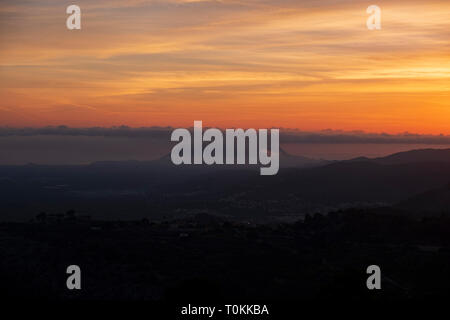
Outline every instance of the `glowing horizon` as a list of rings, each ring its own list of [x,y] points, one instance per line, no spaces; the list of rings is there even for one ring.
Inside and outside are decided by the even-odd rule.
[[[279,127],[318,131],[324,129],[391,133],[450,134],[450,2],[441,0],[421,1],[320,1],[260,0],[184,1],[180,0],[132,1],[76,1],[82,12],[82,29],[69,31],[65,26],[67,3],[47,0],[36,2],[5,1],[0,10],[0,126],[33,127],[62,124],[74,127],[105,126],[157,126],[190,127],[194,120],[201,120],[210,127]],[[365,24],[368,16],[364,10],[372,3],[382,8],[382,30],[368,31]]]

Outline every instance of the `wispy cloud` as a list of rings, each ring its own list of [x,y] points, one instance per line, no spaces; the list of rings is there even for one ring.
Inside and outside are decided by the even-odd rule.
[[[382,10],[382,31],[368,31],[365,25],[367,1],[327,0],[323,1],[261,0],[184,1],[180,0],[132,1],[76,1],[82,9],[82,30],[72,32],[65,28],[65,4],[55,0],[23,1],[3,1],[0,11],[0,68],[1,124],[38,126],[47,124],[68,123],[74,126],[128,124],[133,126],[152,125],[188,125],[196,117],[215,125],[268,126],[300,127],[313,130],[325,127],[395,132],[410,131],[437,133],[449,133],[450,33],[450,3],[446,1],[377,1]],[[91,109],[66,108],[70,106],[91,106]]]

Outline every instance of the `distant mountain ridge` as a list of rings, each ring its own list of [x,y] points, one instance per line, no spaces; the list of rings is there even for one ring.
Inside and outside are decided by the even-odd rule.
[[[411,197],[407,199],[396,204],[395,207],[401,209],[419,213],[438,213],[436,214],[445,213],[450,213],[450,182],[446,186],[430,190]]]
[[[319,159],[315,159],[302,156],[294,155],[288,153],[284,149],[280,148],[279,153],[279,163],[281,168],[299,168],[314,167],[324,165],[330,163],[330,161]],[[146,161],[129,160],[127,161],[104,161],[94,162],[89,166],[98,167],[111,167],[118,166],[129,167],[138,166],[142,167],[159,166],[173,167],[176,166],[172,163],[170,154],[167,154],[157,159]],[[226,165],[220,166],[221,169],[232,168],[249,168],[250,165],[238,165],[235,158],[235,165]],[[218,165],[204,165],[207,167],[218,167]],[[260,165],[252,165],[250,167],[260,167]],[[248,159],[248,154],[246,154],[246,159]],[[195,167],[199,167],[197,164]]]
[[[0,219],[30,215],[42,211],[52,212],[73,208],[79,211],[118,217],[146,212],[151,216],[159,208],[170,208],[211,209],[222,211],[230,206],[240,214],[250,214],[258,215],[276,209],[282,212],[303,213],[306,207],[313,211],[317,207],[335,208],[339,205],[355,206],[367,204],[396,205],[411,208],[439,210],[448,208],[449,190],[441,187],[450,182],[450,149],[431,149],[415,150],[393,154],[386,157],[370,159],[363,157],[345,161],[325,161],[290,155],[280,149],[280,170],[277,175],[262,177],[256,172],[261,165],[222,165],[210,166],[204,165],[174,166],[169,155],[153,161],[110,161],[96,162],[89,165],[56,166],[44,165],[0,166],[0,193],[3,198]]]
[[[401,152],[396,153],[383,157],[372,158],[362,157],[355,158],[347,161],[353,162],[360,161],[368,161],[380,164],[386,164],[388,165],[413,163],[417,163],[446,162],[450,162],[450,148],[446,149],[433,149],[430,148],[426,149],[420,149]]]

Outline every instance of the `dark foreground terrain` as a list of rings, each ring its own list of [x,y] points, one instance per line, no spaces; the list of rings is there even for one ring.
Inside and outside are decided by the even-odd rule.
[[[427,218],[413,219],[392,209],[374,209],[360,210],[352,209],[331,213],[327,216],[317,215],[293,224],[257,225],[226,221],[221,218],[205,214],[165,222],[133,221],[94,221],[80,218],[72,212],[56,218],[40,215],[31,223],[0,223],[0,289],[4,298],[13,299],[112,300],[202,301],[263,301],[315,299],[346,300],[350,299],[363,300],[434,299],[447,297],[450,284],[450,217],[444,214]],[[82,271],[82,290],[69,291],[66,287],[66,267],[73,264],[79,265]],[[369,291],[366,286],[366,268],[373,264],[380,265],[382,276],[382,289]]]

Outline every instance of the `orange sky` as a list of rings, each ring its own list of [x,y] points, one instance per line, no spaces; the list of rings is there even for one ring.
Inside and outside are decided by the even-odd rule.
[[[368,1],[310,0],[225,0],[219,1],[185,0],[127,1],[123,0],[77,1],[67,3],[57,0],[3,1],[0,12],[0,126],[43,126],[47,125],[92,126],[128,125],[133,126],[192,126],[194,120],[203,120],[205,126],[238,127],[287,127],[305,130],[337,129],[382,132],[450,133],[450,1]],[[78,4],[82,11],[82,30],[67,31],[65,9],[68,4]],[[382,8],[382,30],[370,31],[366,28],[366,7],[375,3]]]

